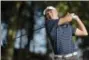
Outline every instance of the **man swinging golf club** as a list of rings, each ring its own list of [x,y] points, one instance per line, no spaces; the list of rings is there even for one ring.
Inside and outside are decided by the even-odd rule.
[[[77,49],[75,45],[72,40],[72,35],[81,36],[87,36],[88,34],[86,29],[84,25],[78,16],[73,13],[69,13],[64,16],[65,17],[60,18],[58,17],[58,13],[56,9],[57,8],[55,8],[52,6],[48,6],[44,11],[44,13],[46,20],[45,19],[46,23],[47,33],[49,34],[52,40],[52,46],[54,50],[54,55],[55,53],[54,58],[55,56],[56,60],[64,60],[62,59],[67,60],[81,60],[77,57],[78,51],[77,53]],[[71,23],[73,19],[77,22],[78,26],[75,28],[72,27],[70,23]]]

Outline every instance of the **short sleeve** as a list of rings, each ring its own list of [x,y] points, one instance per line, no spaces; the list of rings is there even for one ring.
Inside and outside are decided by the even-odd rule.
[[[59,20],[60,19],[56,19],[54,20],[47,20],[48,24],[49,23],[57,24]]]
[[[55,20],[47,20],[46,22],[46,26],[49,32],[51,31],[53,27],[58,25],[58,23],[59,19]]]
[[[59,19],[55,19],[57,20],[53,20],[53,24],[57,26],[59,21]]]

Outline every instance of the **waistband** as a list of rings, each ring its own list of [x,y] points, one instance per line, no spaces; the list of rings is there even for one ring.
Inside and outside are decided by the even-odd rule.
[[[65,55],[54,55],[54,57],[70,57],[74,56],[78,54],[78,52],[72,52],[74,53],[70,53]]]

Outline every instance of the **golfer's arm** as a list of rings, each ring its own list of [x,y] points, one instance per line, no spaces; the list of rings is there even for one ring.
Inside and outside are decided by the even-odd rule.
[[[68,22],[69,21],[65,18],[60,18],[58,24],[59,25],[61,25]]]
[[[87,36],[88,34],[88,33],[84,25],[80,19],[79,17],[76,21],[77,21],[78,27],[77,29],[76,27],[75,35],[80,36]]]

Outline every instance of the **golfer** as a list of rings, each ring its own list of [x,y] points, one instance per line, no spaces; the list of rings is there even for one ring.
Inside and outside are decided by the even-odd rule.
[[[75,44],[73,43],[72,38],[73,35],[80,36],[87,36],[88,34],[86,29],[80,18],[76,15],[72,13],[69,13],[65,15],[65,16],[60,18],[58,17],[58,13],[56,9],[57,8],[55,8],[52,6],[48,6],[44,11],[44,15],[46,19],[45,22],[46,20],[46,26],[48,35],[51,37],[52,41],[52,46],[54,50],[54,54],[56,54],[54,56],[55,60],[82,60],[77,57],[78,54],[77,49]],[[77,24],[78,24],[76,28],[72,27],[70,23],[74,20],[75,20]]]

